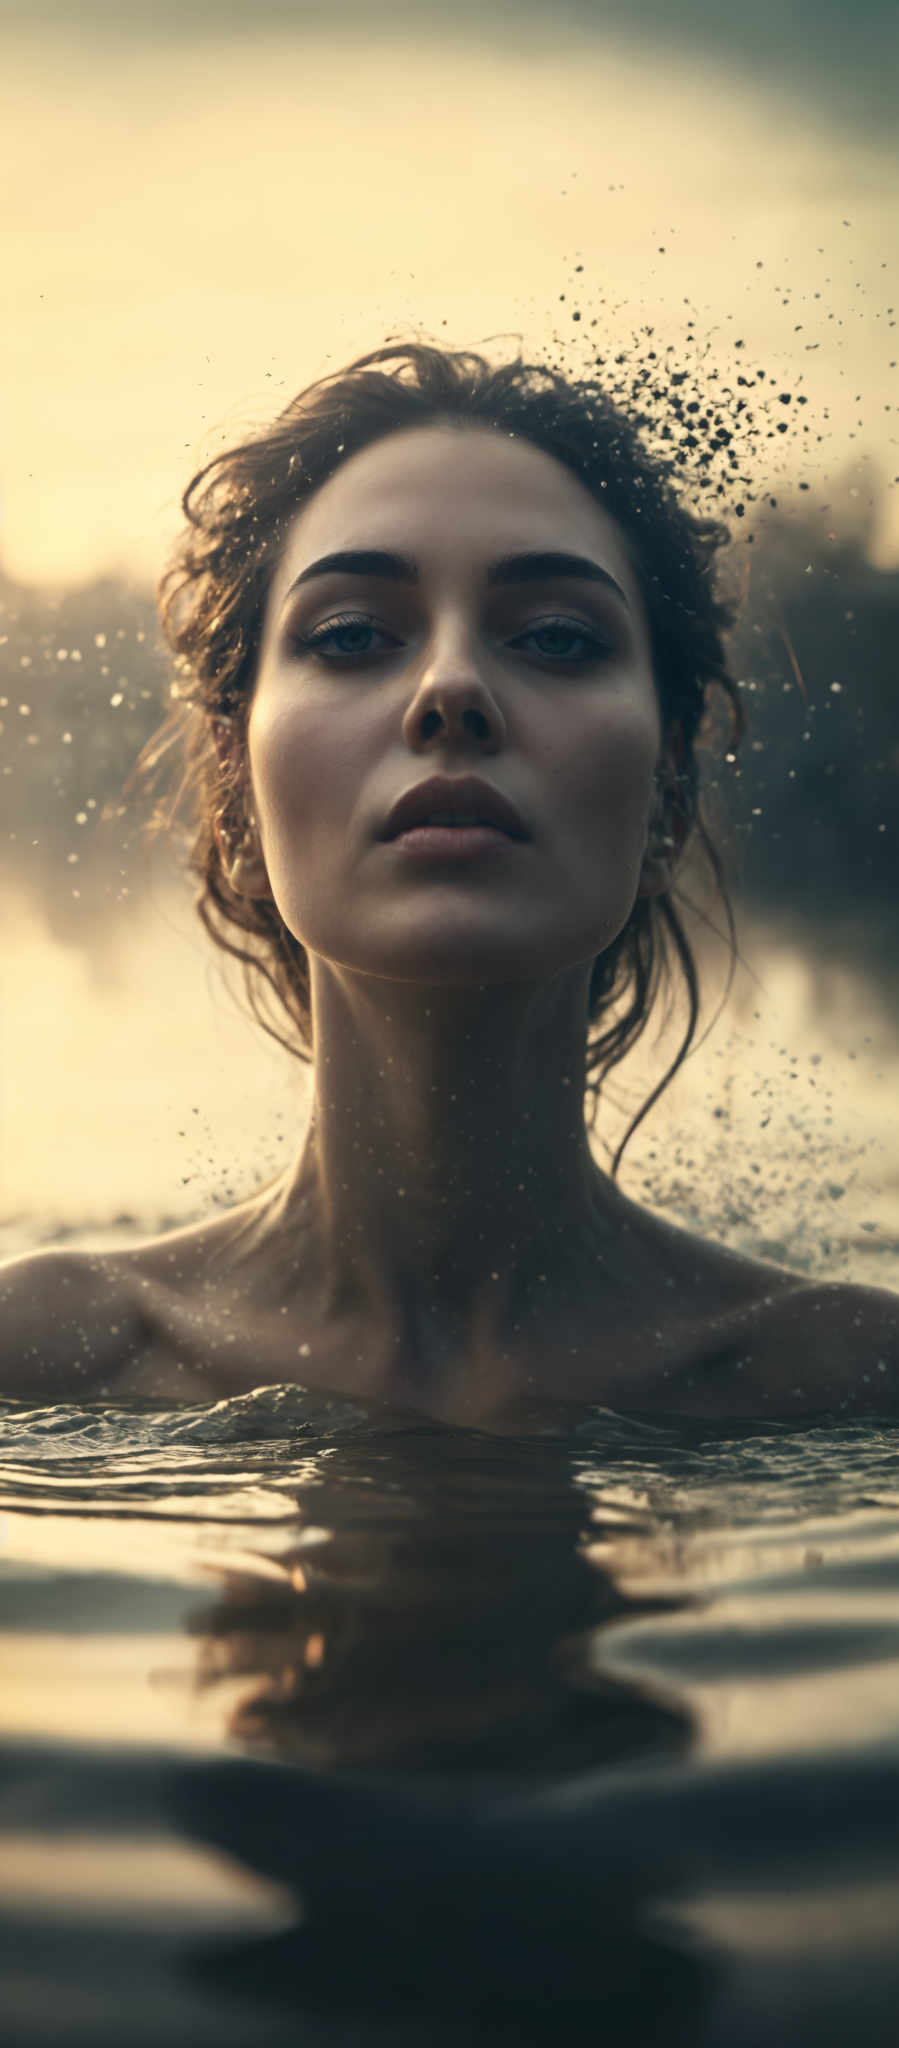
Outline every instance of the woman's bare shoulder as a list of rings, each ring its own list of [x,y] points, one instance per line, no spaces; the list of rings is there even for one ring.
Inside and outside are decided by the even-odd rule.
[[[161,1298],[190,1300],[213,1259],[235,1238],[234,1211],[222,1216],[125,1245],[50,1246],[16,1257],[0,1265],[0,1395],[43,1402],[89,1391],[119,1372],[124,1362],[137,1361],[159,1336]]]
[[[789,1401],[813,1409],[829,1409],[848,1413],[875,1412],[899,1416],[899,1295],[889,1289],[858,1283],[807,1278],[769,1302],[758,1320],[758,1344],[761,1366],[771,1383],[771,1393],[781,1390]]]
[[[899,1295],[888,1288],[804,1274],[693,1233],[656,1215],[651,1219],[664,1287],[652,1305],[668,1309],[670,1341],[666,1394],[676,1385],[678,1401],[701,1412],[783,1415],[874,1412],[899,1416]]]
[[[874,1414],[899,1417],[899,1296],[888,1290],[861,1284],[784,1274],[783,1283],[772,1286],[765,1273],[755,1294],[742,1303],[697,1323],[679,1359],[675,1386],[687,1409],[710,1415],[751,1415],[792,1419],[827,1414],[855,1415]]]
[[[13,1259],[0,1267],[0,1394],[47,1402],[87,1386],[103,1374],[127,1335],[121,1328],[128,1291],[115,1254],[51,1246]]]

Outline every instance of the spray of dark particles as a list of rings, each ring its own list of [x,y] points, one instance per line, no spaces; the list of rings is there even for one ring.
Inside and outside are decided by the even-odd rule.
[[[584,262],[575,260],[559,300],[548,359],[566,374],[588,377],[629,417],[683,503],[724,523],[736,548],[722,567],[741,609],[729,652],[748,721],[741,754],[704,753],[703,804],[743,910],[778,942],[805,953],[825,1012],[842,968],[857,974],[860,999],[857,1045],[869,1059],[871,1012],[884,1025],[899,993],[899,949],[894,909],[899,751],[895,744],[895,635],[899,627],[899,573],[875,568],[870,553],[882,496],[899,478],[874,475],[865,460],[832,479],[821,453],[832,433],[829,407],[810,403],[797,357],[821,349],[820,326],[837,318],[822,305],[796,322],[790,288],[774,285],[793,371],[753,359],[739,328],[713,351],[706,321],[686,305],[680,341],[663,340],[653,324],[631,325],[634,310],[590,283]],[[747,1074],[747,1039],[737,1031],[706,1054],[709,1137],[700,1141],[694,1119],[637,1142],[642,1199],[751,1253],[813,1271],[849,1274],[897,1284],[899,1241],[870,1214],[878,1186],[896,1169],[885,1140],[851,1137],[852,1068],[829,1084],[815,1045],[794,1048],[777,1036],[757,1046],[764,1065]],[[884,455],[895,451],[894,421],[887,416],[879,443]],[[753,1007],[748,1032],[758,1031],[764,1012]],[[893,307],[876,316],[895,327]],[[626,1079],[620,1103],[633,1106]],[[865,427],[857,414],[850,439]]]
[[[666,463],[673,488],[685,492],[692,507],[738,523],[777,503],[770,489],[783,476],[801,493],[809,492],[811,483],[795,475],[809,441],[820,448],[830,436],[830,410],[825,406],[811,419],[801,369],[785,378],[782,368],[752,360],[734,315],[727,316],[734,333],[713,356],[712,335],[722,336],[684,300],[682,340],[665,342],[652,324],[632,325],[634,308],[601,285],[593,285],[581,259],[572,264],[552,333],[552,353],[560,368],[571,374],[590,374],[641,430],[647,447]],[[773,279],[770,288],[784,320],[786,351],[791,361],[832,347],[820,338],[822,326],[844,324],[822,301],[831,277],[824,273],[812,307],[795,300],[792,286]],[[887,402],[877,447],[895,455],[897,445],[892,406]],[[897,323],[893,306],[872,315],[892,331]],[[763,288],[764,259],[755,259],[752,293]],[[805,316],[789,329],[790,316],[798,310]],[[857,415],[850,440],[866,423]],[[668,256],[667,244],[658,244],[658,257]],[[842,347],[842,337],[835,336],[834,355]],[[815,476],[823,474],[820,458],[815,461]],[[612,346],[605,339],[610,333],[618,337]],[[823,246],[816,254],[827,261]]]

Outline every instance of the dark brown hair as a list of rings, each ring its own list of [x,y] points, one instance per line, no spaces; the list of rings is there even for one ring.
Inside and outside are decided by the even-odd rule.
[[[679,502],[664,460],[648,451],[636,426],[594,381],[517,358],[495,366],[477,353],[409,342],[381,347],[307,388],[265,429],[216,457],[195,475],[182,498],[187,526],[159,589],[163,628],[177,659],[173,711],[138,766],[150,778],[177,742],[184,751],[181,783],[156,821],[170,823],[188,800],[192,807],[191,870],[199,882],[198,911],[214,941],[243,964],[248,999],[260,1024],[300,1058],[311,1058],[312,1027],[307,953],[284,925],[272,899],[250,900],[231,890],[214,828],[217,816],[233,836],[245,828],[246,779],[240,768],[240,746],[224,764],[214,742],[214,721],[225,717],[245,740],[268,589],[291,522],[311,494],[357,451],[396,431],[433,424],[483,426],[530,441],[572,471],[616,522],[625,537],[646,606],[669,772],[661,792],[661,824],[668,830],[678,811],[682,830],[698,837],[724,908],[733,972],[734,926],[719,854],[700,814],[696,740],[715,685],[728,703],[730,749],[743,732],[742,706],[727,667],[723,641],[734,612],[715,584],[716,557],[728,534],[723,524],[689,513]],[[641,1036],[673,963],[680,969],[688,997],[688,1022],[675,1058],[633,1119],[611,1163],[614,1176],[628,1139],[681,1065],[694,1038],[699,1012],[699,973],[671,888],[656,897],[638,897],[625,928],[595,962],[590,985],[587,1066],[591,1124],[595,1121],[601,1084]]]

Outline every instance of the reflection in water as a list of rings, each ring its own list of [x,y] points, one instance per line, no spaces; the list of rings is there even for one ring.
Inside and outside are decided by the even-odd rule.
[[[629,1760],[661,1765],[687,1753],[692,1718],[685,1707],[653,1698],[652,1686],[600,1673],[586,1648],[607,1623],[668,1613],[678,1601],[625,1596],[591,1550],[641,1523],[614,1506],[606,1519],[579,1482],[582,1452],[569,1435],[575,1411],[546,1407],[525,1418],[533,1434],[500,1438],[428,1425],[283,1388],[171,1417],[67,1410],[20,1417],[19,1450],[3,1471],[9,1504],[77,1513],[75,1551],[91,1487],[94,1510],[183,1517],[195,1538],[243,1501],[263,1510],[230,1560],[204,1559],[222,1588],[212,1605],[189,1602],[187,1626],[199,1649],[193,1686],[222,1709],[224,1731],[245,1761],[80,1751],[76,1760],[18,1747],[10,1761],[32,1819],[75,1835],[153,1831],[219,1854],[294,1898],[293,1924],[219,1934],[190,1924],[176,1960],[196,2041],[222,2001],[252,2002],[266,2041],[342,2014],[353,2027],[426,2025],[428,2040],[558,2039],[560,2025],[604,2022],[610,2040],[696,2013],[707,1973],[674,1941],[641,1924],[641,1903],[653,1889],[652,1870],[614,1856],[568,1860],[562,1843],[533,1854],[546,1829],[538,1811],[531,1846],[520,1842],[516,1800]],[[165,1635],[149,1643],[148,1673],[158,1692],[186,1695]],[[144,1624],[169,1631],[173,1609],[153,1589]],[[104,1609],[113,1628],[126,1618],[106,1579]],[[52,1620],[52,1600],[31,1597],[31,1620]],[[144,1965],[158,1995],[166,1975],[157,1958]],[[150,1538],[169,1559],[170,1529]]]
[[[896,1996],[899,1539],[895,1425],[665,1425],[557,1403],[527,1409],[503,1436],[427,1425],[401,1412],[274,1386],[210,1407],[169,1413],[4,1404],[0,1486],[0,1660],[9,1667],[40,1638],[46,1646],[18,1721],[0,1688],[0,1830],[11,1855],[27,1837],[26,1892],[0,1884],[0,1953],[19,2048],[286,2048],[289,2043],[367,2048],[598,2039],[617,2048],[664,2042],[693,2048],[827,2048],[894,2048]],[[111,1648],[131,1659],[128,1688]]]
[[[687,1717],[592,1668],[586,1652],[592,1630],[623,1615],[655,1612],[668,1603],[627,1600],[585,1550],[585,1499],[573,1483],[569,1448],[551,1440],[503,1440],[455,1430],[449,1458],[445,1432],[411,1426],[336,1447],[300,1503],[316,1525],[302,1544],[260,1562],[259,1574],[222,1567],[223,1598],[192,1623],[202,1639],[198,1683],[208,1689],[239,1677],[247,1683],[230,1715],[229,1731],[241,1740],[318,1767],[358,1766],[529,1779],[582,1769],[643,1752],[679,1753],[688,1739]],[[589,1534],[594,1547],[603,1533],[599,1512]]]
[[[598,1984],[606,2027],[687,2019],[697,2008],[702,1973],[686,1954],[641,1926],[646,1874],[585,1883],[583,1868],[567,1874],[564,1856],[518,1868],[515,1841],[483,1833],[490,1800],[632,1758],[675,1758],[689,1746],[690,1715],[642,1687],[591,1668],[585,1647],[606,1622],[667,1610],[670,1601],[628,1599],[587,1555],[586,1540],[621,1531],[620,1514],[604,1530],[575,1481],[570,1445],[550,1439],[503,1439],[410,1425],[386,1428],[337,1445],[299,1501],[311,1521],[303,1539],[251,1570],[222,1570],[223,1596],[190,1624],[200,1638],[199,1685],[211,1689],[246,1681],[229,1715],[229,1733],[254,1752],[295,1760],[316,1776],[242,1781],[225,1811],[187,1780],[182,1815],[192,1832],[233,1851],[263,1875],[298,1884],[305,1916],[298,1929],[248,1941],[227,1963],[232,1989],[303,2007],[403,2017],[429,2008],[432,2024],[474,2024],[487,2040],[515,2023],[518,2039],[546,2039],[563,2024],[596,2023]],[[221,1984],[222,1958],[211,1958],[210,1979]]]

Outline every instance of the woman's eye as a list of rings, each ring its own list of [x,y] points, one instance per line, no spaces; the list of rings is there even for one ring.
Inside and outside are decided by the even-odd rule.
[[[545,658],[560,661],[572,666],[579,662],[593,659],[610,651],[609,644],[597,634],[574,622],[560,618],[546,620],[532,625],[511,644],[516,645],[527,639],[542,642],[537,651]]]
[[[308,635],[294,634],[291,643],[297,651],[318,656],[333,666],[371,659],[402,644],[365,614],[346,614],[325,622]],[[536,651],[544,659],[572,667],[593,660],[610,651],[609,643],[598,634],[575,622],[562,618],[550,618],[533,624],[509,643],[514,648],[528,641],[536,643]]]
[[[346,615],[324,623],[309,635],[293,635],[293,644],[299,651],[317,654],[334,663],[348,662],[384,651],[371,643],[373,635],[395,646],[399,643],[365,615]]]

